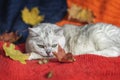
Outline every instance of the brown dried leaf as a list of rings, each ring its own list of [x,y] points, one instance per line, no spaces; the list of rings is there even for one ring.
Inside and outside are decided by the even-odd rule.
[[[53,71],[51,71],[47,73],[46,76],[48,78],[52,78],[53,74]]]
[[[61,60],[61,62],[74,62],[75,60],[75,59],[71,53],[67,53]]]
[[[75,59],[71,53],[67,53],[67,55],[64,50],[65,49],[62,49],[59,45],[58,47],[58,53],[54,52],[52,53],[55,55],[59,62],[74,62],[75,60]]]
[[[0,36],[0,41],[9,42],[14,43],[12,42],[16,42],[19,38],[20,40],[21,36],[18,36],[17,33],[12,32],[8,33],[6,32],[1,35]]]

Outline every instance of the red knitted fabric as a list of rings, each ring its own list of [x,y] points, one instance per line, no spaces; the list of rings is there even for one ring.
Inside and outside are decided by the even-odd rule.
[[[120,80],[120,57],[114,58],[107,58],[99,56],[91,55],[84,55],[76,56],[76,62],[72,63],[60,63],[55,60],[51,60],[48,64],[44,64],[42,65],[38,64],[38,60],[27,61],[27,64],[21,64],[20,62],[16,61],[14,61],[8,57],[6,57],[4,52],[2,48],[3,42],[0,42],[0,76],[0,80]],[[53,75],[52,78],[46,78],[45,76],[49,71],[53,71]],[[24,44],[17,46],[17,48],[24,51]]]

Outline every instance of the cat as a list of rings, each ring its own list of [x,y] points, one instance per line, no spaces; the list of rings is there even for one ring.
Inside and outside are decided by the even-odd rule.
[[[61,27],[58,26],[54,24],[48,23],[41,23],[32,28],[29,28],[29,35],[26,41],[26,51],[29,53],[31,53],[29,59],[29,60],[42,58],[47,57],[51,57],[55,56],[51,53],[53,52],[57,52],[58,48],[58,44],[59,45],[64,49],[66,53],[70,52],[71,53],[74,55],[91,54],[108,57],[118,57],[120,54],[120,29],[116,26],[111,24],[101,23],[89,24],[81,26],[71,25],[73,24],[67,24]]]

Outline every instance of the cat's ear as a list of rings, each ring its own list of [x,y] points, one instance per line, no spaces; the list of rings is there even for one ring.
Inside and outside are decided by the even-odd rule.
[[[37,36],[37,34],[33,28],[28,28],[29,32],[29,35],[32,36]]]
[[[63,29],[59,29],[55,30],[56,35],[61,36],[63,36]]]

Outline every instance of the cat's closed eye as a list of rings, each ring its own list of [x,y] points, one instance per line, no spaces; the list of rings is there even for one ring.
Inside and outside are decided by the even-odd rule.
[[[39,45],[39,44],[37,45],[41,48],[42,48],[46,47],[43,45]]]
[[[56,47],[57,45],[58,44],[53,44],[52,47]]]

